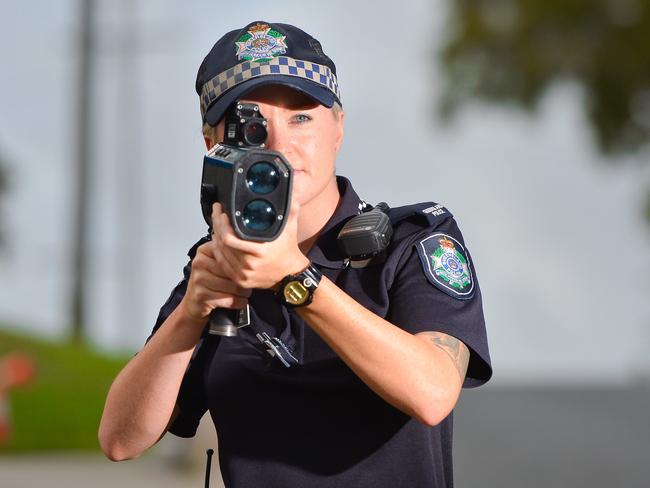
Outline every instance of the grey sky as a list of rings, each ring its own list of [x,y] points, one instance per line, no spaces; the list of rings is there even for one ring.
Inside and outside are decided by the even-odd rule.
[[[445,2],[417,0],[404,9],[402,2],[297,2],[167,2],[151,1],[103,2],[97,31],[103,38],[97,57],[95,160],[93,217],[94,261],[90,321],[93,341],[103,347],[137,348],[147,336],[159,308],[179,278],[187,250],[205,231],[197,202],[203,149],[197,98],[193,88],[197,66],[219,35],[255,19],[295,23],[316,36],[337,65],[346,117],[346,139],[339,160],[339,172],[351,178],[359,194],[372,203],[383,199],[394,205],[431,200],[445,204],[457,218],[476,264],[483,293],[496,381],[621,381],[649,374],[650,316],[650,235],[639,214],[643,194],[650,181],[650,173],[631,160],[609,165],[594,151],[581,108],[581,92],[572,84],[558,86],[547,96],[537,117],[477,104],[462,111],[454,123],[445,127],[431,115],[442,78],[433,61],[447,18]],[[12,250],[0,263],[0,318],[28,330],[59,337],[67,321],[69,219],[74,67],[74,1],[33,1],[5,6],[0,26],[0,56],[4,64],[0,78],[0,145],[12,163],[12,192],[6,206]],[[125,12],[134,12],[140,25],[136,42],[119,47]],[[118,294],[118,286],[139,269],[142,274],[136,293]],[[141,192],[133,198],[118,181],[119,175],[131,171]],[[140,264],[117,265],[125,249],[140,257]],[[119,102],[131,93],[136,98],[126,106]],[[135,85],[125,91],[121,83],[133,78]]]

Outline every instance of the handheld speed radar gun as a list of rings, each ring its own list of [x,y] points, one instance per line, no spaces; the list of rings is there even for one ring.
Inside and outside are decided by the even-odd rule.
[[[220,203],[238,237],[242,239],[256,241],[272,241],[280,235],[284,227],[290,208],[292,181],[292,168],[281,153],[264,149],[267,136],[267,123],[256,104],[236,102],[225,115],[224,142],[213,146],[204,157],[201,187],[201,205],[204,218],[212,233],[212,207],[215,202]],[[245,325],[246,320],[239,311],[215,309],[210,316],[209,332],[217,335],[232,336],[237,334],[237,327]]]

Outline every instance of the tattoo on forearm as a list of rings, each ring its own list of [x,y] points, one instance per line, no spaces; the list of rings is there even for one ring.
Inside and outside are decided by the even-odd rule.
[[[454,337],[440,332],[426,332],[421,335],[426,335],[434,344],[445,351],[451,358],[455,366],[459,373],[462,382],[464,379],[467,371],[470,355],[467,346]]]

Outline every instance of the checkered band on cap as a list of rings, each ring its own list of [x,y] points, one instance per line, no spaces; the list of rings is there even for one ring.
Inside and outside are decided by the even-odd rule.
[[[340,100],[340,92],[336,76],[329,67],[308,61],[298,60],[284,56],[279,56],[269,60],[253,62],[245,61],[221,73],[204,84],[201,96],[201,113],[203,118],[210,105],[228,90],[252,78],[268,75],[288,75],[312,81],[328,89]]]

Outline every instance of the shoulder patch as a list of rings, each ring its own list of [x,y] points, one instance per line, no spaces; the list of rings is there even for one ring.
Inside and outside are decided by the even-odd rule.
[[[474,280],[471,270],[469,257],[462,244],[452,237],[443,233],[435,233],[419,241],[416,245],[424,272],[429,282],[445,293],[457,299],[467,299],[472,296],[474,289]]]

